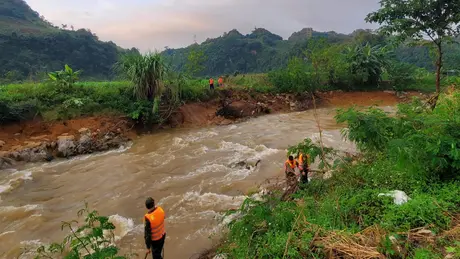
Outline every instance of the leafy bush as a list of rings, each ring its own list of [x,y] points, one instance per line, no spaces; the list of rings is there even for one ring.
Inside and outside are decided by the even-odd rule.
[[[415,84],[416,80],[415,76],[417,67],[413,65],[407,63],[399,62],[392,62],[387,66],[388,79],[391,80],[392,86],[396,91],[401,91],[407,89],[409,85]]]
[[[279,70],[271,72],[268,75],[269,80],[275,87],[278,92],[289,93],[299,93],[307,91],[311,93],[315,91],[318,86],[316,84],[312,75],[312,67],[299,58],[294,58],[289,61],[288,66],[284,69]]]
[[[74,72],[66,63],[64,70],[53,72],[48,73],[48,75],[51,81],[55,83],[58,87],[64,87],[67,91],[67,88],[71,87],[79,79],[78,77],[81,72],[80,71],[76,71]]]
[[[435,198],[429,195],[421,194],[415,196],[408,202],[400,206],[396,205],[391,206],[386,212],[382,224],[392,230],[399,231],[406,231],[412,229],[431,225],[437,229],[447,229],[450,223],[450,217],[444,214],[443,208]]]
[[[128,257],[118,255],[119,250],[114,243],[115,237],[113,232],[115,227],[111,222],[110,224],[108,217],[103,216],[99,216],[97,211],[90,211],[86,203],[84,208],[77,213],[78,217],[84,216],[84,223],[79,225],[77,220],[63,223],[61,229],[68,229],[71,233],[64,238],[62,242],[58,243],[53,243],[48,246],[40,246],[36,251],[36,258],[54,258],[62,256],[68,259],[93,258],[101,258],[124,259]]]

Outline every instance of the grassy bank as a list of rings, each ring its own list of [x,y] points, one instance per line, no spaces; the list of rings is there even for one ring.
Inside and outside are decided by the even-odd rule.
[[[137,99],[133,94],[133,85],[128,81],[113,81],[109,82],[77,82],[69,88],[57,87],[53,82],[0,85],[0,119],[2,123],[15,122],[39,117],[45,120],[64,120],[82,116],[105,115],[125,115],[135,118],[145,110],[149,109],[149,102]],[[250,92],[254,94],[263,93],[282,93],[289,92],[293,93],[316,90],[322,91],[344,89],[340,87],[324,84],[314,87],[314,83],[309,81],[311,74],[306,73],[299,76],[290,76],[289,71],[276,71],[270,74],[252,74],[231,76],[225,77],[225,88],[232,88]],[[165,84],[180,84],[180,102],[207,101],[217,97],[216,91],[209,91],[208,79],[187,79],[183,78],[179,81],[166,81]],[[407,86],[399,90],[414,90],[426,92],[434,91],[434,74],[426,73],[418,76],[413,81],[407,82]],[[391,84],[383,84],[378,86],[364,87],[356,87],[360,90],[382,90],[393,89]],[[443,81],[443,85],[447,86],[460,80],[456,77],[450,77]]]
[[[330,165],[334,172],[332,178],[314,180],[294,195],[292,201],[280,201],[280,192],[267,196],[265,202],[247,199],[239,210],[244,216],[230,224],[225,240],[217,250],[231,258],[442,258],[447,255],[458,259],[460,255],[460,157],[460,136],[458,129],[460,125],[460,93],[443,95],[434,111],[429,110],[419,101],[400,105],[396,117],[390,117],[379,109],[359,111],[352,109],[338,111],[337,121],[349,124],[346,136],[357,145],[362,154],[353,160],[343,157]],[[290,149],[290,153],[307,152],[315,159],[321,159],[322,148],[308,140]],[[411,199],[402,205],[395,204],[392,197],[378,196],[395,190],[404,191]],[[325,149],[326,157],[333,155],[333,150]]]

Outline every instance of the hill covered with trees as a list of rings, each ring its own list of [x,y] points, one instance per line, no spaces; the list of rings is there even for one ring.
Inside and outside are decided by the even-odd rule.
[[[135,49],[124,50],[112,42],[102,42],[90,30],[82,29],[75,30],[74,28],[67,29],[67,26],[63,26],[65,29],[54,26],[30,8],[24,0],[1,0],[0,5],[0,58],[0,77],[5,81],[15,81],[25,79],[41,79],[43,73],[60,69],[66,64],[83,71],[85,77],[96,79],[107,79],[113,77],[113,66],[121,53],[130,52],[139,52]]]
[[[387,45],[392,45],[392,39],[378,35],[372,31],[359,29],[350,34],[343,34],[335,32],[320,32],[314,31],[309,35],[306,28],[292,34],[287,40],[262,28],[257,28],[245,36],[236,30],[232,30],[215,39],[208,39],[200,44],[195,43],[185,48],[173,49],[167,49],[162,53],[172,64],[173,68],[178,71],[185,71],[190,58],[190,53],[203,53],[203,69],[197,75],[203,76],[208,75],[243,73],[255,73],[266,72],[285,67],[291,57],[304,57],[303,52],[311,41],[320,38],[325,38],[328,43],[335,44],[351,45],[359,42],[382,46]],[[407,43],[394,48],[392,52],[399,61],[412,64],[430,70],[434,70],[434,60],[428,47]],[[447,48],[445,52],[446,64],[446,69],[457,69],[456,61],[460,56],[460,47],[453,45]]]

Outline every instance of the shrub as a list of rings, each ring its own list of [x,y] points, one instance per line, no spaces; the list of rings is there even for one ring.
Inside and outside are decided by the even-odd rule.
[[[447,228],[450,223],[450,217],[446,216],[444,212],[443,204],[439,205],[439,203],[436,199],[429,195],[423,194],[414,195],[411,200],[402,205],[392,205],[386,212],[382,224],[388,227],[389,229],[397,231],[406,231],[411,229],[433,225],[434,228],[438,230]]]
[[[294,58],[289,61],[288,66],[284,69],[279,70],[271,72],[268,75],[269,80],[275,87],[278,92],[285,93],[299,93],[307,91],[311,93],[315,91],[318,86],[316,84],[312,75],[312,67],[307,64],[302,60],[298,58]]]
[[[408,88],[408,86],[413,84],[416,80],[415,75],[417,67],[411,64],[400,62],[391,62],[387,68],[388,78],[391,81],[393,89],[397,91],[402,91]]]
[[[110,224],[108,217],[103,216],[99,216],[97,210],[90,211],[86,203],[84,208],[77,213],[78,217],[84,216],[85,218],[82,224],[78,224],[78,221],[75,220],[63,223],[61,229],[68,229],[71,233],[65,237],[61,243],[54,243],[48,246],[41,246],[36,251],[36,258],[54,258],[62,256],[69,259],[90,258],[103,258],[124,259],[128,257],[118,255],[119,250],[114,243],[115,236],[113,232],[115,227],[111,222]]]

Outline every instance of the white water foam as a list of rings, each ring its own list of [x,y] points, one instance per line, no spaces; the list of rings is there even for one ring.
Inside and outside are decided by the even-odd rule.
[[[115,234],[115,241],[118,241],[134,230],[139,228],[139,226],[142,230],[142,225],[140,225],[136,226],[134,223],[133,219],[130,218],[126,218],[117,214],[109,216],[109,222],[110,222],[115,225],[114,236]]]
[[[145,156],[149,156],[151,159],[149,160],[149,164],[151,160],[151,162],[153,167],[160,167],[170,163],[171,162],[176,158],[173,154],[161,154],[157,152],[152,152],[148,154]]]
[[[215,235],[219,235],[223,229],[229,225],[232,222],[236,220],[242,216],[241,212],[236,212],[226,216],[223,212],[206,211],[202,213],[205,213],[212,216],[212,218],[216,219],[219,223],[213,227],[206,226],[197,230],[193,233],[186,236],[185,239],[189,240],[193,240],[197,238],[205,236],[209,237]],[[261,201],[264,194],[266,194],[268,190],[261,190],[260,192],[255,194],[251,196],[252,199]],[[248,196],[240,196],[245,198],[243,199],[238,199],[238,208],[242,203]],[[180,216],[179,218],[173,220],[181,220]],[[237,204],[232,204],[235,205]]]
[[[13,190],[16,186],[20,185],[23,182],[28,180],[32,180],[32,171],[26,170],[22,171],[18,171],[13,173],[8,176],[7,177],[6,181],[1,182],[0,185],[0,194],[3,193]]]
[[[4,237],[9,235],[12,234],[16,233],[16,231],[5,231],[7,232],[0,233],[0,240]]]
[[[202,156],[203,155],[207,153],[209,149],[209,148],[203,145],[201,147],[197,149],[192,151],[192,152],[195,156],[196,157]]]
[[[171,144],[175,147],[179,147],[177,148],[181,149],[186,147],[190,144],[187,142],[182,138],[178,137],[174,137],[173,139],[173,143]]]
[[[218,148],[222,151],[231,151],[236,152],[234,155],[229,157],[231,163],[243,161],[256,161],[265,157],[276,153],[282,151],[277,149],[268,148],[264,145],[258,145],[254,148],[244,145],[237,143],[229,142],[225,141],[221,141]]]
[[[4,206],[0,207],[0,213],[8,213],[20,211],[27,212],[40,209],[42,208],[41,205],[27,205],[19,207],[11,206]]]
[[[216,132],[212,131],[200,131],[202,132],[198,132],[187,135],[184,140],[187,142],[194,142],[205,139],[214,137],[220,135]]]

